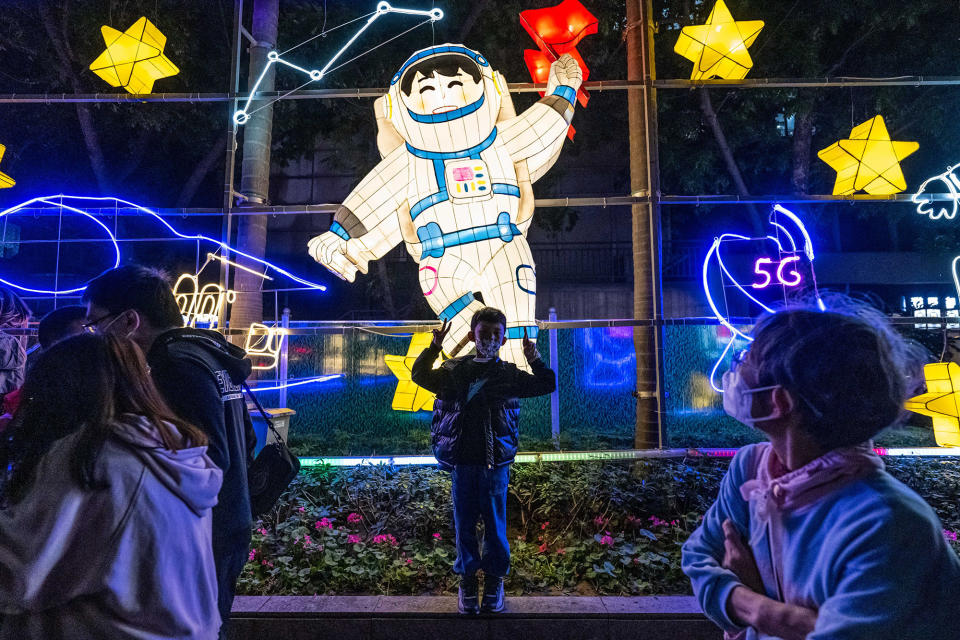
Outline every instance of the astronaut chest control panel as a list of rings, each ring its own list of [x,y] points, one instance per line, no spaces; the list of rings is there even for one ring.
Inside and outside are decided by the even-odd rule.
[[[481,159],[465,158],[461,159],[447,160],[444,166],[444,174],[445,182],[450,199],[456,204],[486,200],[492,197],[493,191],[490,171],[486,163]]]

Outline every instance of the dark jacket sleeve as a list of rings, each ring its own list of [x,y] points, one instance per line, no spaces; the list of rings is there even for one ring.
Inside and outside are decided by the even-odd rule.
[[[514,395],[518,398],[534,397],[553,393],[556,389],[556,376],[554,371],[546,366],[542,359],[539,358],[530,363],[532,374],[518,369],[515,384]]]
[[[450,370],[444,367],[434,369],[433,365],[440,354],[442,348],[432,344],[419,355],[411,369],[411,377],[414,383],[436,394],[440,393],[448,383],[450,379]]]
[[[218,387],[210,373],[200,366],[185,360],[170,360],[162,365],[152,367],[151,372],[156,385],[169,406],[179,417],[202,430],[208,437],[208,448],[207,453],[211,459],[226,475],[231,463],[223,405]]]

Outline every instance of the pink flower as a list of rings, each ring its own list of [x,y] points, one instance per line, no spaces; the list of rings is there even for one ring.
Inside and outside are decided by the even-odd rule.
[[[655,516],[651,516],[648,520],[652,523],[652,526],[657,527],[666,526],[670,523]]]
[[[252,548],[249,552],[248,561],[254,561],[256,554],[256,550]]]
[[[564,555],[566,552],[565,548],[558,548],[557,550],[556,548],[556,553],[559,555]]]
[[[331,530],[333,529],[331,521],[325,517],[315,523],[315,529],[318,530],[326,528]]]
[[[398,546],[398,543],[394,536],[390,534],[382,534],[374,536],[373,541],[374,544],[388,544],[395,547]]]
[[[541,553],[543,553],[547,550],[548,546],[549,545],[545,542],[539,546],[537,550]]]
[[[413,560],[411,558],[407,558],[405,561],[406,564],[408,565],[412,564]]]
[[[947,539],[955,542],[958,541],[958,533],[950,530],[944,529],[943,532],[944,537]]]
[[[359,535],[351,534],[347,536],[347,542],[353,544],[360,543],[361,539]]]
[[[442,537],[440,533],[433,533],[432,536],[435,540],[442,540]]]
[[[549,525],[550,524],[548,520],[547,522],[544,522],[541,526],[541,530],[545,530]]]
[[[268,535],[268,531],[264,528],[260,527],[262,528],[257,529],[257,532],[262,535]]]
[[[305,547],[311,544],[311,539],[309,535],[305,535],[303,539],[303,543]]]
[[[347,522],[351,524],[356,524],[361,522],[363,518],[360,514],[356,513],[350,513],[347,518]]]
[[[613,546],[614,542],[615,542],[613,538],[609,535],[605,535],[601,537],[599,543],[605,546]]]
[[[301,513],[305,512],[305,508],[301,506],[302,507],[299,507],[298,511]]]
[[[598,527],[603,527],[608,521],[608,519],[603,518],[603,517],[598,515],[594,519],[594,524]]]

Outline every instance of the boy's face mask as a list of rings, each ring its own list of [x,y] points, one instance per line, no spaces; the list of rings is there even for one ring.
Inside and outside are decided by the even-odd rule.
[[[492,359],[497,357],[501,344],[500,340],[493,338],[477,340],[476,343],[476,349],[478,357]]]
[[[741,375],[739,370],[730,370],[724,374],[722,380],[724,409],[727,414],[744,424],[755,427],[755,423],[779,419],[783,416],[781,410],[777,407],[770,415],[754,418],[752,409],[754,394],[779,388],[783,385],[775,385],[753,388],[747,387]]]

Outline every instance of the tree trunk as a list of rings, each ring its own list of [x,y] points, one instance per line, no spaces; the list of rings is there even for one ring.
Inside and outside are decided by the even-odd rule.
[[[272,135],[272,105],[261,108],[262,104],[255,100],[251,106],[253,112],[245,125],[242,164],[241,192],[245,199],[242,206],[259,206],[268,202]],[[279,0],[255,0],[253,7],[252,35],[257,42],[250,47],[248,90],[252,88],[267,64],[267,54],[276,47]],[[263,318],[262,278],[241,268],[234,271],[234,289],[237,293],[237,298],[231,309],[230,328],[234,330],[245,330],[254,322],[261,322]],[[238,224],[237,241],[239,250],[261,258],[265,257],[267,230],[267,215],[240,215]],[[274,91],[275,66],[271,65],[269,72],[264,76],[259,91]],[[262,269],[261,265],[238,257],[239,263],[255,271]],[[240,342],[244,337],[235,335],[234,341]]]
[[[656,95],[651,83],[656,76],[653,64],[653,29],[650,0],[626,0],[627,31],[627,80],[644,80],[644,87],[632,88],[628,93],[631,193],[649,193],[650,202],[632,205],[632,230],[634,277],[634,318],[638,320],[656,320],[660,318],[659,281],[657,270],[659,206],[656,200],[659,191],[658,170]],[[644,449],[662,446],[659,355],[660,343],[660,327],[655,325],[634,327],[634,341],[636,356],[636,399],[635,448]]]
[[[699,88],[701,109],[705,118],[711,129],[718,145],[727,170],[733,181],[740,197],[747,198],[752,196],[747,188],[712,103],[708,88]],[[753,203],[747,203],[746,207],[750,215],[754,235],[759,236],[764,235],[764,222],[756,207]]]
[[[65,33],[62,29],[64,25],[62,20],[60,27],[56,23],[47,2],[40,2],[39,9],[42,23],[58,60],[60,76],[68,82],[75,94],[83,93],[80,79],[74,71],[74,59]],[[76,110],[84,143],[86,147],[90,164],[97,182],[101,195],[109,195],[110,187],[109,173],[99,140],[93,116],[93,110],[88,103],[76,103]]]

